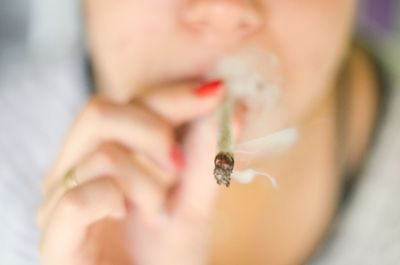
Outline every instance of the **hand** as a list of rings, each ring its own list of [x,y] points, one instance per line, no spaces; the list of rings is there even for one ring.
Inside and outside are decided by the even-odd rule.
[[[212,113],[223,97],[223,90],[208,96],[199,97],[189,88],[181,86],[154,91],[137,99],[128,105],[117,105],[95,98],[90,101],[78,118],[69,135],[59,158],[44,183],[45,200],[38,213],[38,222],[43,232],[41,247],[41,255],[44,265],[92,265],[120,265],[205,264],[207,256],[208,225],[215,195],[218,188],[212,175],[217,133]],[[69,189],[61,185],[61,181],[70,169],[78,185]],[[180,150],[176,140],[176,128],[184,123],[188,124],[183,133]]]

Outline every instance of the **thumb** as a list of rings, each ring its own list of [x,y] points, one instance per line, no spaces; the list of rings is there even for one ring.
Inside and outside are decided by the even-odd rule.
[[[189,216],[196,216],[207,217],[212,210],[217,192],[220,186],[216,182],[213,175],[214,163],[214,158],[216,153],[217,139],[217,124],[215,114],[211,114],[197,119],[190,124],[183,142],[183,150],[185,157],[185,167],[182,172],[182,178],[181,183],[177,192],[176,209],[177,213],[189,214]]]

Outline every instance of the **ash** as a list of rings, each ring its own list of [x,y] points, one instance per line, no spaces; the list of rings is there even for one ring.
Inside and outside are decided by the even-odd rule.
[[[215,161],[214,176],[216,180],[219,185],[220,185],[222,184],[229,188],[231,176],[234,166],[234,161],[233,154],[229,152],[219,152],[215,158]]]

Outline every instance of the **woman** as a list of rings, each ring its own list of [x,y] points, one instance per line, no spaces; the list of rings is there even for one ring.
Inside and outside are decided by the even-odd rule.
[[[353,26],[357,4],[356,0],[316,1],[103,1],[84,0],[82,4],[92,75],[93,94],[75,121],[55,162],[43,183],[44,199],[38,214],[38,222],[42,232],[41,255],[43,264],[302,264],[310,258],[327,233],[343,197],[343,187],[360,168],[367,156],[380,111],[382,85],[374,60],[359,45],[354,45]],[[215,110],[222,104],[230,88],[224,79],[208,79],[209,75],[221,58],[250,47],[272,54],[278,59],[283,80],[281,97],[262,128],[271,132],[290,126],[298,127],[302,135],[295,144],[281,155],[263,157],[261,167],[278,178],[280,189],[275,192],[263,178],[257,178],[247,186],[235,183],[228,189],[218,187],[212,176],[218,129],[213,118]],[[240,135],[247,125],[241,123],[240,115],[247,110],[240,110],[234,118],[235,135]]]

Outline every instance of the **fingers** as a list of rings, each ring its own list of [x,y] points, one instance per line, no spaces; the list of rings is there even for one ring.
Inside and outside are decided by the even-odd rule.
[[[113,178],[115,182],[119,185],[130,203],[134,204],[137,209],[149,218],[159,213],[163,207],[165,194],[168,188],[176,181],[176,174],[168,174],[162,171],[150,160],[144,156],[134,155],[124,148],[115,144],[106,144],[100,145],[102,146],[76,167],[74,169],[73,175],[79,185],[89,182],[96,178],[107,177]],[[65,187],[59,183],[49,195],[47,199],[42,206],[38,214],[38,222],[41,228],[45,227],[55,206],[63,195],[65,191]]]
[[[157,182],[160,186],[169,187],[176,179],[176,175],[167,173],[158,167],[148,158],[146,156],[131,152],[127,149],[120,145],[112,143],[102,143],[100,147],[87,158],[76,168],[75,173],[80,183],[87,181],[99,176],[119,176],[117,180],[129,181],[128,177],[133,179],[135,175],[142,175],[142,171],[149,173],[148,178],[153,181]]]
[[[45,190],[49,190],[59,179],[64,173],[77,164],[104,142],[113,142],[118,143],[137,153],[143,153],[164,169],[173,172],[176,168],[170,157],[171,150],[173,150],[175,143],[173,127],[164,120],[142,106],[132,105],[121,106],[108,103],[94,98],[88,105],[76,122],[64,146],[64,148],[55,166],[45,181],[44,186]]]
[[[87,105],[75,124],[64,146],[64,150],[54,168],[50,173],[44,184],[44,190],[49,189],[56,179],[79,161],[86,155],[91,152],[102,142],[106,141],[119,143],[136,152],[142,152],[167,170],[174,171],[175,167],[170,158],[175,143],[174,130],[175,126],[210,112],[216,107],[223,97],[224,89],[221,82],[214,82],[210,84],[204,84],[198,88],[188,85],[178,85],[150,91],[130,104],[122,105],[113,104],[98,98],[93,98]],[[199,93],[199,91],[207,91],[207,93]]]
[[[81,185],[68,191],[56,205],[48,224],[47,228],[44,232],[41,244],[41,252],[44,264],[78,264],[76,260],[84,247],[85,239],[91,225],[105,218],[120,219],[126,215],[125,203],[123,194],[119,186],[111,178],[99,178]]]
[[[182,174],[183,176],[182,183],[177,193],[178,198],[175,211],[175,215],[184,219],[197,220],[203,220],[209,216],[214,204],[215,196],[219,188],[214,179],[213,173],[217,142],[217,129],[215,115],[209,115],[192,123],[189,128],[187,134],[184,144],[184,148],[186,161],[186,166]]]
[[[206,114],[210,112],[216,107],[223,97],[223,88],[214,88],[212,94],[209,85],[207,93],[199,93],[194,89],[187,86],[175,86],[168,89],[153,91],[137,101],[127,105],[120,105],[112,104],[96,98],[91,100],[75,124],[58,161],[44,184],[48,195],[52,191],[39,216],[42,224],[47,223],[55,206],[66,191],[59,186],[60,179],[68,170],[79,164],[74,170],[81,184],[99,177],[110,176],[121,186],[128,199],[136,204],[139,208],[143,205],[154,205],[150,207],[143,207],[143,211],[156,212],[164,198],[165,191],[176,179],[176,166],[171,159],[171,151],[175,149],[174,126]],[[126,151],[109,149],[105,151],[104,144],[101,151],[95,150],[105,142],[114,143],[126,147]],[[141,154],[132,157],[132,153]],[[157,176],[156,180],[148,176]]]
[[[214,81],[200,85],[188,87],[188,85],[183,85],[161,89],[149,92],[141,99],[147,106],[172,123],[178,125],[211,112],[220,103],[224,96],[226,90],[223,83],[219,81]]]

